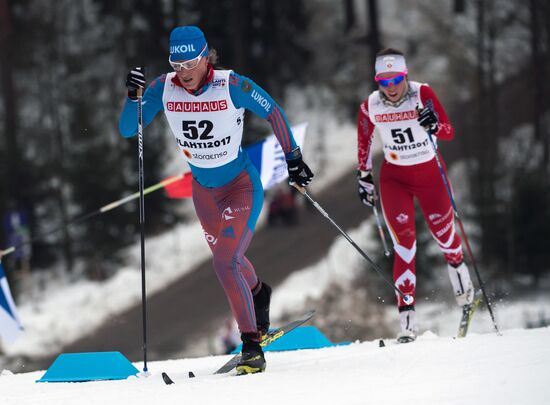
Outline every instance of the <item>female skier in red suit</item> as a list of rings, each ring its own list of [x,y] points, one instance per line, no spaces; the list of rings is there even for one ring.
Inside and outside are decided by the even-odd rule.
[[[394,246],[393,276],[396,287],[404,294],[410,294],[414,297],[416,286],[415,258],[416,254],[416,235],[413,198],[417,199],[433,237],[437,242],[446,261],[449,275],[457,303],[461,306],[472,304],[474,292],[468,269],[465,265],[460,238],[455,231],[453,209],[437,164],[433,147],[429,141],[427,129],[434,133],[434,139],[453,140],[454,130],[439,100],[429,85],[409,80],[405,58],[402,52],[394,49],[384,49],[377,55],[375,67],[376,74],[375,79],[379,86],[360,106],[358,120],[358,169],[359,195],[365,205],[372,206],[378,198],[372,175],[371,146],[375,128],[379,132],[383,145],[384,159],[380,171],[380,199],[384,215]],[[416,338],[415,308],[414,303],[407,306],[399,295],[397,301],[400,317],[401,330],[397,337],[400,342],[410,342]]]

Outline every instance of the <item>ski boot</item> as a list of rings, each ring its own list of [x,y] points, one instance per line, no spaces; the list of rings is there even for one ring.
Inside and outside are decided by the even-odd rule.
[[[448,271],[457,304],[465,310],[469,309],[474,299],[474,288],[470,278],[468,269],[464,262],[457,265],[447,264]]]
[[[242,333],[241,336],[243,343],[240,360],[236,367],[237,375],[252,374],[262,372],[266,369],[266,363],[263,351],[260,345],[260,333]]]
[[[397,343],[406,343],[413,342],[417,338],[416,332],[417,332],[415,320],[415,310],[414,305],[408,305],[399,307],[400,322],[401,330],[397,335]]]
[[[257,325],[257,329],[260,333],[263,339],[269,330],[270,322],[269,310],[270,306],[270,300],[272,292],[271,287],[264,282],[259,281],[257,286],[252,290],[253,296],[256,320]]]

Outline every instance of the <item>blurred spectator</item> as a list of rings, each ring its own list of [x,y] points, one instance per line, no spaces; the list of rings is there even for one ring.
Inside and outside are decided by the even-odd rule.
[[[223,349],[223,354],[229,354],[241,343],[240,336],[236,323],[233,319],[226,319],[224,322],[223,328],[221,332],[220,337]]]
[[[3,259],[7,261],[11,259],[14,270],[19,271],[24,274],[28,273],[30,270],[30,261],[32,253],[32,247],[30,243],[31,235],[29,227],[29,221],[27,213],[23,210],[18,210],[14,207],[3,216],[2,221],[6,244],[6,248],[13,246],[15,247],[15,251]]]
[[[25,210],[18,210],[13,204],[8,211],[3,216],[2,220],[6,246],[4,248],[15,247],[14,252],[2,258],[8,269],[7,274],[12,275],[11,279],[18,284],[29,279],[30,271],[30,261],[32,254],[32,247],[30,243],[25,243],[30,240],[30,232],[28,216]],[[18,287],[13,289],[17,291]]]
[[[279,223],[290,226],[297,224],[298,220],[297,213],[296,196],[297,190],[293,187],[288,186],[287,184],[285,184],[275,189],[274,195],[269,204],[268,224],[271,226],[276,225]]]

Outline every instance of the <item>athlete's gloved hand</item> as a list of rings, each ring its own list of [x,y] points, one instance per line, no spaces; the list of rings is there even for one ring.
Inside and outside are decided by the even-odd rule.
[[[309,184],[314,176],[313,172],[311,170],[305,162],[303,161],[301,153],[299,148],[296,148],[293,152],[293,158],[286,160],[288,168],[289,178],[289,185],[297,184],[303,187]]]
[[[358,169],[357,174],[359,188],[358,188],[360,200],[361,200],[363,204],[370,207],[374,206],[375,202],[378,198],[371,171],[359,171]]]
[[[128,97],[133,100],[137,100],[137,90],[145,88],[146,81],[144,73],[144,68],[140,66],[141,67],[135,67],[131,69],[127,76],[126,81],[126,86],[128,90]]]
[[[437,131],[438,118],[433,110],[432,111],[429,107],[425,107],[418,111],[418,121],[421,126],[425,128],[425,130],[429,131],[433,133]]]

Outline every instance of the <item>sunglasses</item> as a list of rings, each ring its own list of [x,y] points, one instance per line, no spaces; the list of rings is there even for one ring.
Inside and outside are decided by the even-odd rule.
[[[205,53],[207,46],[206,44],[198,56],[192,59],[182,62],[172,62],[169,57],[169,62],[174,71],[180,71],[183,69],[187,70],[191,70],[197,67]]]
[[[387,78],[375,77],[375,81],[380,85],[384,87],[389,87],[392,83],[395,87],[396,86],[401,82],[403,81],[406,75],[405,73],[399,73],[395,75]]]

